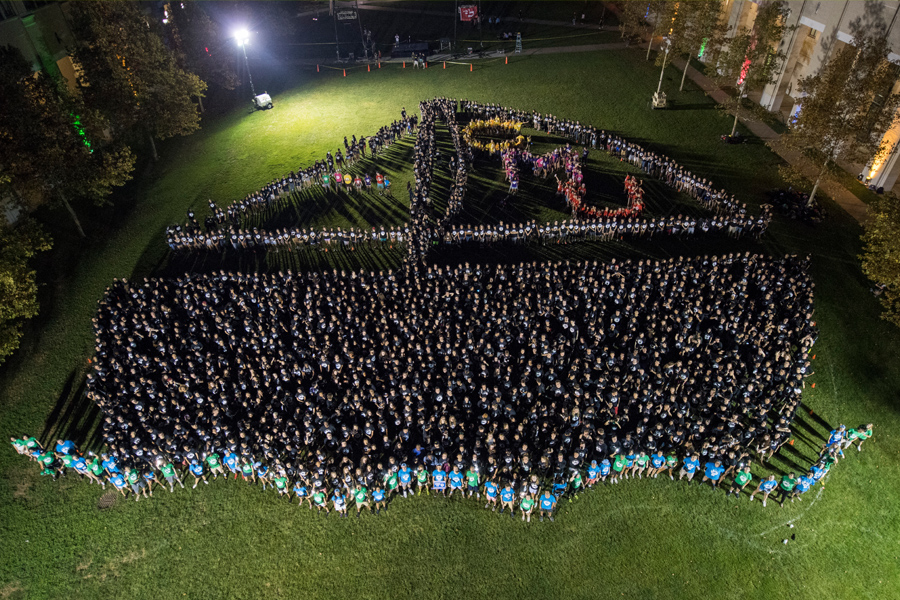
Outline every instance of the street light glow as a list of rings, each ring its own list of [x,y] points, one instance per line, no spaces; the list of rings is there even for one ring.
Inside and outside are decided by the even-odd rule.
[[[244,46],[249,39],[249,32],[245,29],[238,29],[234,34],[237,41],[239,45]]]

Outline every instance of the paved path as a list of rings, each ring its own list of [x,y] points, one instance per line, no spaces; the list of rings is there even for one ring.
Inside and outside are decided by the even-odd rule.
[[[795,151],[784,148],[780,143],[780,135],[764,123],[753,120],[741,121],[752,133],[764,141],[767,145],[787,162],[800,167],[804,174],[814,182],[819,169]],[[840,184],[833,181],[827,181],[820,184],[820,189],[828,195],[847,212],[862,224],[866,223],[868,206]],[[689,67],[688,78],[695,82],[704,92],[718,103],[722,103],[728,97],[726,93],[716,86],[714,82],[693,67]],[[673,61],[674,66],[680,70],[684,68],[685,61],[680,58]]]

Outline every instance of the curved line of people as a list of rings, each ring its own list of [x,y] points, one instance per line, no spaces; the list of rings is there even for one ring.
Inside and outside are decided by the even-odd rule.
[[[344,154],[339,148],[334,155],[328,150],[325,157],[306,168],[301,168],[271,182],[259,190],[223,209],[212,200],[208,200],[210,211],[204,222],[205,233],[192,209],[187,212],[187,223],[168,227],[166,233],[168,245],[174,250],[207,246],[207,237],[216,240],[221,230],[239,231],[247,217],[283,208],[292,197],[298,197],[309,190],[344,191],[358,194],[375,190],[380,195],[393,196],[387,176],[378,171],[373,174],[357,172],[353,174],[346,172],[360,160],[366,158],[366,148],[373,158],[404,136],[414,134],[419,120],[416,115],[407,115],[405,107],[401,110],[401,118],[381,128],[373,135],[348,138],[344,136]]]
[[[214,450],[183,459],[177,466],[170,457],[159,456],[133,466],[122,466],[114,456],[79,451],[71,440],[58,439],[54,450],[45,449],[33,435],[9,438],[16,451],[37,463],[43,476],[66,477],[69,470],[105,490],[107,482],[127,499],[129,490],[136,501],[153,496],[154,487],[167,488],[173,494],[176,483],[183,489],[188,473],[194,478],[192,489],[221,475],[227,482],[229,474],[250,484],[261,483],[263,491],[268,487],[289,501],[327,515],[331,512],[347,517],[349,501],[354,502],[357,519],[365,509],[379,515],[393,498],[434,493],[444,497],[485,498],[484,508],[502,514],[507,510],[514,519],[517,507],[522,520],[529,522],[536,508],[542,523],[546,515],[552,522],[560,500],[568,497],[569,502],[600,483],[615,484],[627,479],[657,478],[662,474],[691,484],[696,474],[702,472],[701,485],[708,481],[714,490],[731,478],[726,497],[739,497],[754,479],[748,457],[731,452],[725,460],[708,461],[701,469],[699,454],[687,454],[681,459],[673,452],[621,452],[550,478],[545,473],[504,480],[495,469],[485,473],[478,463],[450,462],[445,454],[429,463],[426,458],[411,467],[391,460],[386,468],[382,464],[329,480],[326,476],[302,467],[290,478],[285,468],[279,465],[272,467],[226,450],[222,457]],[[764,508],[772,492],[782,508],[786,500],[795,501],[823,480],[849,447],[861,451],[863,442],[873,437],[872,423],[853,429],[842,425],[830,432],[819,458],[804,475],[787,472],[778,481],[773,473],[761,477],[748,499],[752,502],[758,493]]]

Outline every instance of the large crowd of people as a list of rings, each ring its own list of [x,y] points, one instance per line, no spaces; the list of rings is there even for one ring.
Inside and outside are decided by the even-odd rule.
[[[816,336],[806,259],[737,255],[603,263],[526,263],[502,266],[419,267],[384,273],[189,274],[173,280],[116,281],[107,292],[96,318],[97,358],[86,392],[104,413],[103,434],[109,460],[142,474],[167,465],[188,466],[197,483],[220,463],[251,466],[248,473],[265,481],[302,481],[310,494],[372,487],[404,468],[429,473],[425,485],[453,490],[459,473],[474,472],[479,481],[521,488],[552,491],[591,481],[592,465],[612,464],[612,475],[642,474],[659,454],[688,468],[694,459],[712,464],[766,458],[786,441],[809,367],[807,353]],[[434,475],[447,464],[446,482]]]

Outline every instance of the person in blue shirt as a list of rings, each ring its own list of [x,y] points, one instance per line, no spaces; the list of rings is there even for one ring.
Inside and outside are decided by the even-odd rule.
[[[334,510],[338,512],[340,516],[346,518],[347,516],[347,507],[346,498],[339,488],[335,488],[331,499],[332,501]]]
[[[82,456],[77,456],[73,463],[73,467],[76,472],[83,478],[87,476],[90,478],[91,474],[86,460]]]
[[[502,514],[507,507],[510,509],[510,516],[513,517],[514,509],[515,492],[512,486],[507,483],[501,490],[500,493],[501,507],[500,514]]]
[[[293,487],[293,491],[298,501],[298,506],[302,506],[304,501],[306,499],[309,509],[312,509],[312,500],[306,484],[302,479],[298,478],[295,482]]]
[[[267,482],[271,488],[272,484],[270,480],[269,475],[269,469],[267,465],[264,465],[260,462],[256,462],[254,465],[255,469],[255,473],[256,479],[260,481],[263,485],[262,489],[265,491],[266,487]]]
[[[116,473],[120,473],[120,470],[118,466],[118,462],[114,456],[109,456],[105,454],[100,455],[103,459],[101,465],[106,472],[110,475],[112,475]]]
[[[446,474],[442,468],[438,467],[433,470],[432,475],[432,487],[435,491],[439,491],[442,495],[446,495]]]
[[[379,486],[374,489],[372,493],[372,497],[374,502],[374,510],[376,515],[380,514],[380,510],[382,509],[386,510],[386,494],[383,488]]]
[[[812,479],[813,483],[814,484],[818,482],[825,476],[827,472],[822,466],[818,464],[814,464],[811,468],[808,477]],[[824,488],[824,482],[823,485]]]
[[[402,463],[398,473],[403,497],[406,498],[410,490],[410,486],[413,478],[413,473],[411,469],[409,469],[406,463]]]
[[[191,489],[195,489],[201,480],[208,486],[208,482],[204,470],[203,464],[197,461],[198,460],[194,460],[189,464],[189,469],[190,473],[194,476],[195,482]]]
[[[552,493],[554,497],[560,498],[564,497],[568,487],[568,483],[564,480],[553,482],[552,489]]]
[[[112,485],[124,496],[122,497],[127,497],[126,486],[126,481],[120,472],[116,471],[109,476],[109,480]]]
[[[240,474],[239,458],[234,452],[228,451],[225,455],[223,461],[225,465],[234,476],[234,479],[237,479],[239,472]]]
[[[775,475],[769,475],[766,479],[761,480],[756,490],[750,495],[750,501],[752,502],[756,494],[761,492],[763,494],[763,498],[762,502],[764,507],[766,506],[766,501],[772,491],[774,491],[778,484],[775,478]]]
[[[680,480],[686,477],[688,482],[690,483],[699,467],[699,454],[694,454],[685,458],[679,476],[679,480]]]
[[[651,469],[647,477],[657,478],[660,472],[665,468],[666,461],[664,455],[657,451],[652,454],[650,458]]]
[[[464,477],[457,466],[454,466],[452,471],[449,473],[450,491],[449,497],[452,497],[453,493],[457,491],[463,492],[463,485]]]
[[[600,481],[606,482],[607,478],[610,474],[611,470],[611,463],[608,458],[604,458],[600,463]]]
[[[66,455],[73,454],[75,450],[75,446],[74,442],[67,440],[63,440],[59,439],[56,444],[55,451],[57,455]]]
[[[704,475],[701,484],[707,480],[711,481],[712,488],[716,489],[725,469],[722,465],[720,460],[716,460],[715,462],[707,462],[704,467]]]
[[[810,489],[815,483],[809,476],[800,476],[797,480],[791,499],[792,503],[796,499],[802,500],[801,495]]]
[[[626,462],[624,471],[623,471],[625,479],[628,479],[631,474],[632,470],[635,466],[635,461],[638,456],[636,453],[631,452],[625,456]]]
[[[587,469],[587,486],[590,488],[594,486],[598,480],[600,475],[601,470],[596,460],[592,460],[590,464]]]
[[[499,487],[491,480],[489,480],[484,483],[484,489],[487,501],[485,505],[486,510],[490,505],[493,513],[496,509],[496,507],[499,491]]]
[[[550,492],[549,490],[545,490],[543,494],[540,496],[538,501],[539,505],[539,509],[540,521],[543,522],[544,516],[546,514],[552,523],[554,520],[552,512],[555,507],[557,500]]]

